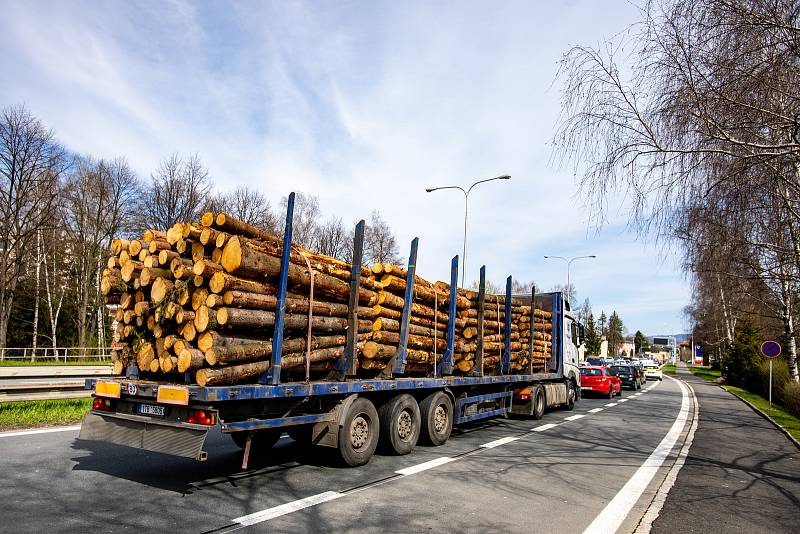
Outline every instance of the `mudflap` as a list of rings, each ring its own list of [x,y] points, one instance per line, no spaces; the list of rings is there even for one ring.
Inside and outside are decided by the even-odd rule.
[[[155,452],[159,452],[204,461],[207,457],[207,453],[202,449],[210,428],[199,428],[173,425],[156,422],[142,417],[128,416],[122,417],[110,415],[97,415],[89,412],[83,421],[78,439],[92,441],[101,441]]]

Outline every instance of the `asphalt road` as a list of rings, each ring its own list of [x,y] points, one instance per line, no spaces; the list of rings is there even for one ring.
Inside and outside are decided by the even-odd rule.
[[[658,519],[654,522],[652,533],[751,533],[800,532],[800,450],[779,430],[736,397],[718,386],[693,376],[685,369],[679,369],[679,376],[694,387],[700,406],[699,424],[689,453]]]
[[[101,443],[76,440],[77,431],[24,435],[0,435],[0,498],[4,532],[223,532],[233,529],[254,532],[395,532],[455,531],[460,532],[583,532],[597,517],[606,518],[610,502],[624,501],[632,482],[673,426],[681,408],[682,396],[678,383],[667,379],[637,397],[625,390],[622,401],[584,397],[572,412],[558,410],[547,414],[541,421],[502,419],[455,431],[449,442],[439,448],[418,446],[412,454],[400,457],[376,455],[368,465],[356,469],[339,468],[326,449],[305,449],[284,437],[269,454],[251,460],[251,470],[240,472],[241,452],[226,435],[212,434],[206,445],[210,460],[203,463]],[[633,531],[670,466],[666,463],[646,487],[630,513],[622,517],[621,531]]]

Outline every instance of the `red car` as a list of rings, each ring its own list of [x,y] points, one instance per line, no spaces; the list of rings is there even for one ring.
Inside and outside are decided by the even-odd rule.
[[[580,368],[581,378],[581,389],[582,393],[590,393],[588,392],[600,393],[611,398],[615,395],[620,396],[622,388],[620,378],[612,373],[607,367],[601,366],[585,366]]]

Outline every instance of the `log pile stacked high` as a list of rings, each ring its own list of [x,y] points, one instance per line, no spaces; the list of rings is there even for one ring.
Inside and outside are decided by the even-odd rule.
[[[118,303],[112,355],[115,374],[121,374],[133,363],[144,377],[183,383],[186,372],[201,386],[255,381],[270,368],[283,240],[273,233],[219,213],[205,213],[199,222],[178,223],[165,232],[149,230],[136,240],[116,239],[100,287],[108,303]],[[293,245],[287,275],[286,310],[281,362],[282,380],[325,379],[345,351],[351,264]],[[390,363],[399,343],[407,275],[405,268],[390,264],[378,264],[362,269],[358,300],[357,346],[359,376],[378,376]],[[430,375],[447,348],[450,286],[440,281],[434,284],[416,276],[410,312],[406,375]],[[543,369],[550,352],[551,313],[537,309],[532,334],[530,306],[512,300],[511,373],[528,373],[530,349],[533,345],[533,371]],[[476,373],[478,293],[461,290],[456,295],[454,374]],[[505,342],[505,297],[488,295],[485,306],[483,371],[487,374],[498,373]]]

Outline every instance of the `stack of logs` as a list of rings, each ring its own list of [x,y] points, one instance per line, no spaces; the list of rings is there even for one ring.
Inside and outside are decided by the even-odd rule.
[[[139,240],[115,239],[100,287],[107,303],[118,304],[112,355],[115,374],[121,374],[133,363],[143,375],[181,382],[189,375],[201,386],[255,381],[270,368],[283,238],[222,213],[207,213],[196,223],[178,223],[165,232],[147,230]],[[290,253],[281,363],[284,380],[325,379],[345,351],[351,264],[293,245]],[[397,265],[379,263],[361,270],[357,327],[358,375],[377,376],[390,364],[400,341],[400,328],[408,272]],[[430,375],[446,351],[450,287],[441,281],[433,284],[416,275],[410,313],[405,374]],[[543,369],[551,351],[551,313],[537,309],[531,334],[531,307],[515,298],[512,302],[511,373],[528,373],[530,353],[534,372]],[[475,374],[481,370],[476,366],[478,293],[460,289],[456,297],[454,374]],[[487,295],[484,314],[483,373],[499,373],[505,342],[505,296]]]

